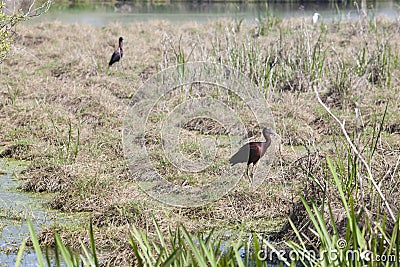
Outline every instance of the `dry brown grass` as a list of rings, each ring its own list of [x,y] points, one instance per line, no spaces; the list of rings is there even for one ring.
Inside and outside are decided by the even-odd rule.
[[[96,227],[95,237],[99,249],[104,251],[103,260],[124,265],[133,257],[127,242],[129,226],[133,224],[151,232],[153,216],[164,232],[181,222],[190,231],[206,231],[214,227],[222,231],[243,226],[245,230],[270,233],[279,229],[290,214],[296,223],[304,223],[297,195],[301,190],[310,196],[321,198],[321,193],[307,177],[307,172],[312,173],[323,182],[326,177],[325,155],[334,157],[347,151],[339,139],[337,152],[332,142],[332,135],[339,135],[338,129],[322,109],[318,106],[311,89],[310,72],[306,71],[306,56],[297,54],[305,44],[315,45],[321,29],[312,29],[301,21],[282,21],[279,28],[273,29],[266,36],[252,37],[255,29],[245,24],[237,34],[231,31],[232,21],[220,21],[205,25],[189,24],[178,26],[159,21],[129,25],[114,24],[99,28],[86,25],[66,25],[59,23],[20,26],[13,53],[0,67],[0,124],[1,156],[32,160],[32,164],[24,174],[23,190],[41,192],[58,192],[48,206],[68,212],[89,212]],[[193,51],[187,60],[218,60],[239,68],[261,86],[268,86],[265,95],[271,107],[283,145],[274,166],[275,175],[268,178],[257,192],[248,192],[246,188],[247,180],[243,179],[238,187],[217,202],[198,208],[178,208],[168,207],[152,200],[137,187],[124,163],[121,136],[124,116],[130,100],[143,81],[158,71],[179,61],[179,48],[187,56]],[[393,54],[399,55],[399,24],[394,22],[381,21],[376,32],[368,29],[367,24],[349,23],[327,26],[321,47],[326,53],[324,70],[319,78],[326,91],[322,98],[342,119],[346,119],[348,131],[365,131],[359,143],[367,147],[370,143],[374,121],[379,120],[388,102],[388,113],[374,162],[376,175],[386,192],[390,192],[393,206],[397,207],[399,196],[392,188],[399,183],[399,170],[392,171],[400,152],[399,128],[400,87],[398,67],[393,69],[390,87],[386,87],[382,70],[371,79],[372,69],[367,69],[364,75],[347,74],[342,89],[337,87],[338,75],[351,69],[362,46],[371,54],[377,54],[367,66],[373,67],[382,43],[388,42]],[[257,76],[246,55],[252,48],[255,52],[254,64],[260,68],[268,68],[268,59],[279,58],[273,68],[274,84],[267,84]],[[78,239],[88,243],[89,234],[82,226],[62,228],[63,241],[74,247],[79,247]],[[224,134],[220,128],[218,132],[211,122],[201,123],[194,121],[186,125],[187,137],[202,134]],[[125,52],[121,63],[108,69],[107,63],[119,36],[125,36]],[[51,229],[43,231],[41,238],[44,243],[52,244]],[[159,142],[156,134],[148,136],[149,144],[157,147]],[[361,109],[361,119],[355,120],[355,108]],[[238,63],[234,63],[229,56],[237,52]],[[338,199],[333,190],[330,199]],[[167,168],[166,172],[174,176],[174,171]],[[213,52],[213,44],[221,47]],[[284,32],[280,41],[280,30]]]

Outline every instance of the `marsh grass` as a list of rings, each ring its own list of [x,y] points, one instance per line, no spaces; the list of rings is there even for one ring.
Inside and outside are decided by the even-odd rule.
[[[173,231],[169,230],[167,234],[161,231],[157,222],[153,220],[155,231],[152,235],[133,226],[130,231],[129,238],[130,249],[135,257],[130,263],[139,266],[246,266],[256,262],[258,267],[266,265],[257,256],[262,249],[256,236],[252,239],[255,243],[246,243],[254,249],[250,251],[241,240],[241,233],[232,240],[228,238],[221,239],[221,237],[213,231],[206,234],[190,234],[184,226],[178,227]],[[31,223],[29,223],[30,237],[36,256],[38,266],[58,266],[65,265],[69,267],[80,266],[101,266],[97,254],[92,222],[89,226],[90,242],[90,249],[81,243],[81,252],[71,250],[65,246],[57,233],[54,233],[55,244],[54,249],[54,255],[46,251],[44,256],[36,234]],[[25,239],[19,249],[18,256],[14,266],[20,266],[27,239]]]
[[[66,134],[62,132],[53,120],[51,122],[54,130],[55,140],[59,143],[58,148],[58,152],[59,154],[57,158],[61,164],[66,164],[70,163],[75,160],[79,151],[80,133],[80,125],[82,121],[78,120],[76,131],[73,129],[73,125],[70,120],[67,122],[68,126],[67,132]],[[68,135],[65,137],[63,136]],[[76,134],[73,133],[76,132]]]
[[[350,169],[342,168],[347,164],[345,158],[333,162],[327,157],[327,166],[340,200],[340,208],[345,210],[344,226],[342,221],[337,221],[337,207],[326,194],[322,200],[311,200],[305,196],[301,200],[307,212],[307,217],[311,222],[304,226],[313,231],[307,231],[309,235],[305,235],[303,230],[289,219],[291,225],[296,237],[285,242],[295,253],[300,261],[307,266],[375,266],[375,261],[381,261],[382,266],[397,266],[399,262],[399,214],[393,222],[384,213],[379,216],[375,215],[379,208],[371,212],[370,207],[360,208],[357,195],[365,190],[357,186],[359,175],[356,170],[358,165],[354,155],[348,154]],[[276,249],[273,244],[266,242],[267,246],[272,249]],[[315,238],[317,238],[315,242],[311,242]],[[371,194],[376,195],[372,190]]]
[[[332,243],[334,233],[328,205],[331,205],[339,235],[344,238],[347,224],[340,215],[344,209],[326,158],[330,158],[350,210],[355,209],[353,223],[367,222],[364,229],[370,234],[386,210],[368,181],[360,178],[365,168],[359,165],[335,124],[317,102],[312,89],[314,85],[325,89],[320,92],[323,100],[341,120],[346,120],[346,129],[367,159],[381,188],[387,195],[393,209],[398,206],[399,193],[390,185],[399,185],[398,151],[400,146],[399,129],[399,47],[398,22],[377,19],[372,23],[365,19],[313,26],[303,19],[277,21],[272,17],[259,20],[263,31],[241,22],[239,31],[231,31],[235,22],[222,20],[205,25],[187,24],[179,26],[160,21],[130,25],[111,24],[101,28],[84,25],[66,25],[59,23],[20,26],[14,55],[0,65],[1,76],[8,78],[0,80],[0,94],[6,97],[0,103],[0,124],[1,156],[32,160],[32,164],[21,177],[25,182],[23,190],[57,193],[48,206],[67,212],[86,211],[93,220],[93,236],[99,261],[104,264],[127,265],[134,254],[129,240],[139,241],[134,237],[147,238],[155,260],[197,261],[194,248],[203,260],[212,260],[211,241],[200,248],[190,246],[190,241],[182,229],[170,234],[169,230],[183,225],[187,232],[231,231],[242,225],[244,233],[254,232],[282,236],[284,229],[296,229],[288,232],[289,237],[303,236],[312,214],[325,239]],[[198,208],[180,208],[168,207],[152,200],[140,190],[125,165],[120,137],[126,108],[130,105],[129,99],[146,79],[159,70],[184,62],[198,60],[222,63],[243,73],[258,86],[270,105],[282,142],[277,161],[272,164],[274,172],[256,192],[247,192],[247,180],[242,179],[237,187],[217,202]],[[261,137],[253,116],[246,105],[236,96],[215,88],[194,88],[167,95],[153,108],[145,141],[153,164],[173,181],[195,185],[214,178],[228,159],[222,144],[217,163],[199,177],[192,177],[177,171],[168,159],[162,158],[161,139],[157,130],[170,109],[185,100],[209,94],[238,112],[255,141]],[[181,142],[184,153],[197,157],[194,138],[226,138],[226,134],[218,124],[207,122],[203,126],[196,120],[184,126]],[[82,250],[80,241],[89,249],[91,241],[89,233],[81,227],[57,229],[64,245],[74,251]],[[122,68],[107,69],[108,56],[114,49],[116,36],[124,36],[126,44]],[[176,238],[185,242],[163,253],[155,235],[157,226],[165,240],[181,231]],[[44,229],[37,235],[41,246],[56,246],[52,229]],[[359,207],[367,207],[375,216],[359,222]],[[309,245],[319,247],[318,237],[307,232]],[[136,249],[137,257],[146,260],[146,245]],[[232,249],[229,256],[239,262],[237,249]],[[19,92],[13,101],[9,94],[9,89]],[[321,226],[322,221],[328,225],[329,236]],[[138,235],[129,234],[133,226]],[[287,222],[288,215],[292,221],[293,228]],[[305,203],[298,197],[300,192],[303,196]],[[196,235],[190,233],[193,244]],[[384,234],[390,235],[389,227]]]
[[[244,229],[237,229],[235,234],[229,238],[212,230],[207,233],[190,234],[184,226],[180,226],[173,230],[162,231],[156,220],[152,218],[154,230],[150,231],[143,231],[134,226],[130,229],[129,238],[130,249],[135,257],[133,262],[138,266],[266,266],[271,262],[277,260],[290,266],[296,266],[297,260],[306,266],[374,266],[377,259],[384,266],[397,266],[399,262],[400,251],[399,214],[393,223],[385,216],[378,220],[370,217],[371,213],[367,208],[359,210],[357,203],[357,158],[349,152],[346,157],[334,162],[327,158],[327,166],[328,178],[339,197],[340,206],[345,212],[345,228],[337,219],[336,212],[337,206],[324,192],[322,200],[313,200],[308,196],[301,197],[301,201],[305,208],[309,222],[305,227],[312,230],[306,235],[304,230],[298,228],[293,221],[288,219],[295,237],[284,242],[289,253],[282,254],[282,247],[277,248],[261,235],[253,234],[246,243]],[[71,251],[63,243],[57,233],[54,232],[56,260],[55,266],[60,266],[60,258],[68,267],[79,266],[99,266],[92,222],[89,227],[90,243],[90,250],[81,244],[81,253]],[[44,266],[44,258],[36,236],[30,223],[31,238],[37,257],[38,266]],[[26,239],[22,244],[18,253],[16,264],[18,267],[22,252],[25,248]],[[46,253],[47,266],[51,265],[50,256]],[[347,164],[352,165],[350,169],[342,168]]]

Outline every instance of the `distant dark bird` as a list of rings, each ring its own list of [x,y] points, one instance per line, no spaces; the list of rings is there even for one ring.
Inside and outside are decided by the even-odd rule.
[[[119,45],[117,49],[116,49],[112,55],[110,60],[109,65],[110,66],[116,62],[117,62],[122,58],[123,54],[123,39],[121,36],[119,39]]]
[[[247,162],[247,166],[246,173],[247,176],[250,180],[251,183],[254,172],[254,168],[259,160],[264,156],[268,148],[271,144],[271,135],[277,135],[273,130],[268,128],[264,128],[262,132],[266,142],[250,142],[241,147],[238,152],[231,157],[229,161],[232,166],[238,163]],[[249,173],[249,168],[250,164],[253,164],[251,172],[251,179]]]

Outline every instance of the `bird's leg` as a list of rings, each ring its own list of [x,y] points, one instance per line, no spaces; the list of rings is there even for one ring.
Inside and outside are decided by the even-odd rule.
[[[247,166],[246,172],[246,176],[249,177],[248,170],[249,172],[249,163]]]
[[[122,58],[120,58],[120,61],[123,72],[125,72],[125,70],[122,60]]]
[[[258,166],[259,160],[258,162],[254,164],[253,169],[253,176],[254,174],[254,170],[255,172]]]
[[[253,163],[251,175],[251,183],[253,181],[254,177],[254,173],[256,170],[258,166],[259,161],[255,163]]]
[[[253,176],[252,170],[254,166],[254,163],[252,166],[250,171],[250,175],[249,176],[248,171],[250,164],[249,164],[247,168],[247,176],[249,180],[249,183],[252,184],[252,180]]]
[[[253,183],[254,173],[255,164],[253,163],[252,169],[251,172],[251,180],[250,178],[251,185]]]

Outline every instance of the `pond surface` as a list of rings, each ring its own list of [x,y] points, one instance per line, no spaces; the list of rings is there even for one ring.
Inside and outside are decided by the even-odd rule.
[[[205,3],[193,1],[187,2],[158,2],[158,4],[147,2],[97,2],[63,5],[53,5],[48,13],[32,20],[28,23],[44,21],[53,21],[57,20],[66,23],[89,24],[97,26],[102,26],[111,23],[120,23],[145,22],[151,20],[166,20],[172,23],[181,23],[190,21],[194,21],[198,23],[204,23],[222,18],[243,19],[245,23],[255,23],[256,18],[275,16],[280,18],[295,17],[311,17],[316,12],[320,13],[323,20],[329,22],[349,18],[354,18],[358,16],[360,6],[354,5],[354,1],[339,1],[336,3],[332,1],[318,2],[319,1],[287,2],[284,3],[279,1],[272,3],[259,2],[255,3],[242,3],[228,2],[230,3],[210,2]],[[370,16],[386,16],[392,18],[399,18],[400,10],[400,0],[394,0],[390,1],[366,1],[366,5],[367,11]]]
[[[15,262],[18,250],[24,239],[29,236],[28,219],[32,222],[36,233],[45,225],[79,222],[79,218],[75,215],[69,215],[56,211],[46,209],[44,205],[49,199],[49,195],[22,192],[17,189],[20,182],[16,179],[16,175],[25,169],[29,163],[22,161],[13,161],[0,159],[0,254],[0,266],[13,266]],[[36,255],[31,249],[27,248],[25,250],[22,266],[37,266]]]

